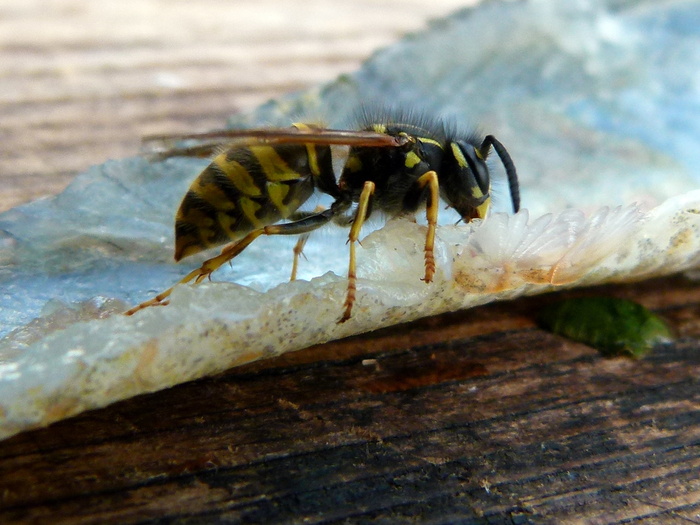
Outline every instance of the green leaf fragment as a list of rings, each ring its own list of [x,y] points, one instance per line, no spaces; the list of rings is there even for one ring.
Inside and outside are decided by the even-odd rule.
[[[657,344],[669,342],[673,339],[673,334],[665,321],[634,301],[605,297],[607,298],[577,298],[564,300],[546,307],[540,313],[538,320],[540,326],[554,333],[596,348],[606,357],[621,356],[639,358],[645,355]]]

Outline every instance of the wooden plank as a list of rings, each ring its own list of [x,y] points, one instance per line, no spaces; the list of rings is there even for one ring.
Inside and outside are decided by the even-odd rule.
[[[50,520],[54,523],[125,523],[151,519],[213,521],[224,519],[247,522],[454,521],[612,522],[633,519],[668,522],[697,519],[700,508],[700,354],[698,312],[700,288],[679,277],[604,289],[607,294],[639,300],[663,313],[680,336],[676,344],[664,346],[642,361],[600,358],[594,349],[543,332],[534,326],[532,315],[553,296],[526,299],[433,318],[317,347],[113,405],[0,443],[0,521],[4,523]]]
[[[0,523],[132,523],[148,521],[339,522],[584,522],[700,522],[700,344],[700,287],[679,276],[652,282],[571,293],[604,293],[637,300],[667,316],[680,338],[641,362],[602,359],[590,348],[539,331],[532,315],[553,297],[527,299],[445,315],[309,349],[124,402],[0,442]],[[249,4],[209,0],[199,2],[9,1],[0,10],[0,209],[58,190],[88,165],[137,153],[139,137],[148,133],[197,131],[221,126],[227,116],[285,92],[322,82],[356,68],[371,52],[463,3],[456,0],[328,2],[324,0],[265,0]]]
[[[200,131],[224,126],[227,117],[285,93],[332,80],[339,74],[353,71],[377,48],[388,44],[409,32],[422,29],[429,18],[442,16],[470,1],[438,0],[429,3],[413,0],[330,2],[323,0],[262,0],[251,3],[204,0],[196,2],[163,2],[156,0],[114,3],[104,0],[61,0],[50,2],[7,0],[0,7],[0,136],[0,211],[31,199],[57,193],[79,172],[108,159],[138,155],[140,136],[153,133]]]

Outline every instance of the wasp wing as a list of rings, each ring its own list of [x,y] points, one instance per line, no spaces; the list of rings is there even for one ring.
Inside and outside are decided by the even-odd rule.
[[[404,136],[395,136],[372,131],[323,129],[309,126],[301,129],[295,128],[268,128],[233,130],[219,130],[201,133],[165,135],[155,135],[144,137],[143,142],[149,154],[161,159],[177,156],[196,157],[208,157],[224,148],[262,144],[295,144],[334,145],[360,147],[399,147],[407,143],[409,139]],[[193,141],[191,145],[176,146],[177,142],[188,142]]]

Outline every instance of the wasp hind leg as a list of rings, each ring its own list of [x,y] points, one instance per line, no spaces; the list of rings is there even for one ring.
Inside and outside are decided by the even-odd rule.
[[[330,221],[337,212],[332,209],[328,209],[321,212],[312,214],[298,221],[268,226],[252,231],[240,240],[225,246],[219,255],[204,262],[201,267],[191,272],[172,287],[162,292],[150,300],[142,303],[125,312],[125,315],[131,315],[140,310],[148,307],[169,304],[165,301],[171,294],[176,285],[192,282],[199,283],[221,266],[238,255],[260,235],[291,235],[306,234],[322,226]]]

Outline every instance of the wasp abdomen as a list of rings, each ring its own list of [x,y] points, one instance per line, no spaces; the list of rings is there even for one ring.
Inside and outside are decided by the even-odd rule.
[[[293,214],[314,192],[314,180],[324,170],[333,170],[329,146],[305,145],[264,145],[236,146],[216,156],[191,185],[181,204],[176,216],[175,230],[176,234],[175,259],[179,260],[200,251],[240,238],[252,230],[272,224]]]

